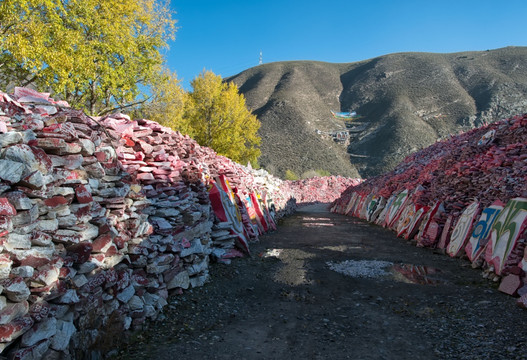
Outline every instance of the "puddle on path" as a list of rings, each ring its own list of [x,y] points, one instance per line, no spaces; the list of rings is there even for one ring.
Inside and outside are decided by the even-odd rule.
[[[440,270],[432,267],[420,265],[408,264],[396,264],[387,261],[373,260],[347,260],[340,262],[326,262],[327,266],[332,270],[351,277],[358,278],[375,278],[384,279],[388,278],[394,280],[402,282],[423,285],[433,285],[447,282],[439,278]]]
[[[447,282],[437,277],[441,271],[435,268],[421,265],[405,264],[394,264],[391,269],[392,274],[396,280],[404,282],[409,283],[424,285],[433,285]]]

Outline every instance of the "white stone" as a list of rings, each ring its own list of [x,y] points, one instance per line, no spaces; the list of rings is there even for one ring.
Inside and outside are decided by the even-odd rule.
[[[15,208],[17,210],[26,210],[31,209],[33,205],[30,199],[26,196],[20,191],[17,191],[9,193],[8,192],[7,196],[10,202]]]
[[[145,305],[144,309],[145,311],[145,316],[150,318],[154,317],[157,313],[156,308],[150,305]]]
[[[129,285],[129,286],[117,294],[116,298],[121,301],[121,302],[126,303],[133,297],[135,293],[135,289],[133,285]]]
[[[188,268],[187,270],[190,276],[195,275],[202,272],[206,271],[208,269],[208,265],[209,261],[207,260],[210,258],[206,257],[199,263],[195,263]]]
[[[26,166],[22,163],[9,160],[0,160],[0,179],[7,181],[13,184],[18,183],[21,179],[26,170]]]
[[[21,145],[15,145],[7,148],[4,154],[5,159],[14,161],[22,163],[26,165],[29,170],[29,173],[37,171],[43,175],[48,175],[49,170],[41,160],[37,158],[31,149],[28,145],[23,144]]]
[[[69,343],[73,334],[75,334],[76,330],[75,326],[72,321],[68,321],[58,320],[56,328],[57,328],[56,334],[52,337],[50,347],[55,350],[60,351],[66,350],[69,346]]]
[[[54,196],[59,195],[66,196],[75,194],[75,192],[73,188],[69,187],[55,187],[53,190],[53,194]]]
[[[190,282],[189,275],[187,271],[183,271],[179,273],[174,277],[174,278],[167,283],[167,289],[171,289],[178,288],[188,289]]]
[[[31,240],[30,242],[31,235],[27,234],[22,234],[10,233],[8,235],[6,243],[4,244],[5,248],[9,251],[15,249],[30,249],[31,247]]]
[[[79,220],[77,216],[73,214],[70,214],[66,216],[57,217],[58,225],[60,227],[65,228],[70,227],[76,224],[78,221]]]
[[[74,304],[79,302],[80,300],[76,291],[77,290],[72,289],[68,289],[65,294],[61,296],[58,300],[58,303],[65,304]]]
[[[29,141],[34,140],[37,138],[35,133],[33,130],[29,129],[22,132],[21,133],[23,143],[27,144]]]
[[[30,294],[30,291],[25,282],[21,281],[15,281],[9,280],[11,283],[7,285],[4,285],[4,292],[7,297],[10,301],[17,302],[26,301]]]
[[[80,139],[77,141],[79,141],[82,148],[82,154],[85,155],[93,155],[95,151],[95,146],[93,142],[91,140],[87,139]]]
[[[21,142],[22,142],[22,135],[18,132],[12,131],[4,134],[0,134],[0,147],[4,147]]]
[[[34,268],[30,266],[20,266],[18,267],[12,268],[11,273],[12,274],[26,278],[32,277],[34,274]]]
[[[192,240],[190,248],[186,248],[182,249],[180,256],[183,257],[188,256],[192,254],[200,254],[204,252],[204,248],[199,238]]]
[[[208,279],[209,277],[208,273],[206,273],[199,276],[195,276],[190,278],[190,283],[193,288],[196,287],[200,287],[204,285]]]
[[[134,294],[128,303],[130,310],[141,310],[143,309],[145,304],[141,297],[135,295]]]
[[[57,318],[51,317],[40,321],[42,322],[37,323],[22,336],[21,341],[21,345],[26,347],[35,345],[38,342],[44,339],[48,339],[55,335],[57,331]]]
[[[94,263],[90,261],[88,261],[78,266],[78,273],[81,274],[85,274],[90,272],[97,268],[97,264]]]
[[[74,285],[78,288],[79,288],[86,284],[88,281],[85,275],[81,274],[74,276],[73,280],[72,280]]]

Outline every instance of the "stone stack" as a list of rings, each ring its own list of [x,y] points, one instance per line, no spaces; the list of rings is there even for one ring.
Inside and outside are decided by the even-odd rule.
[[[355,186],[361,183],[362,179],[356,179],[339,176],[327,176],[323,177],[314,177],[312,178],[286,182],[290,187],[298,204],[323,203],[332,203],[341,196],[344,191],[350,187]]]
[[[527,234],[527,114],[500,121],[450,138],[410,155],[392,171],[347,189],[333,205],[333,211],[359,217],[394,230],[400,236],[414,241],[417,245],[443,249],[449,256],[466,256],[475,267],[483,267],[485,276],[495,281],[503,280],[500,290],[507,293],[521,296],[519,304],[527,305],[527,251],[525,247]]]
[[[257,204],[273,218],[293,211],[295,202],[290,189],[264,171],[247,168],[218,155],[185,136],[147,120],[131,121],[126,115],[117,114],[104,118],[92,118],[44,94],[17,87],[13,95],[0,94],[0,353],[22,359],[58,356],[99,346],[124,330],[139,327],[148,319],[155,319],[166,302],[169,292],[180,293],[185,289],[203,285],[207,279],[210,256],[220,245],[221,232],[239,224],[222,224],[212,211],[208,189],[222,176],[228,178],[240,201],[236,205],[245,216],[240,220],[245,228],[256,230],[247,237],[255,239],[259,233],[242,200],[254,195],[265,200]],[[220,247],[229,249],[229,256],[242,254],[230,243]]]

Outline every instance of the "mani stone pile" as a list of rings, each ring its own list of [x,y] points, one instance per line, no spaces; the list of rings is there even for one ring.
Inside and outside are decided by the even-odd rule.
[[[248,243],[266,231],[273,229],[276,218],[295,210],[295,201],[288,186],[266,172],[242,166],[198,144],[188,137],[148,120],[132,121],[122,113],[97,120],[68,107],[66,103],[52,100],[49,95],[22,88],[15,88],[14,95],[0,94],[0,353],[18,359],[33,359],[50,356],[68,356],[91,347],[104,340],[109,328],[118,333],[128,329],[137,329],[148,319],[155,319],[165,305],[169,292],[177,294],[189,288],[203,285],[208,278],[209,260],[226,261],[249,252]]]
[[[466,257],[475,268],[482,268],[484,277],[500,282],[499,290],[518,297],[518,306],[527,307],[527,174],[527,114],[500,121],[454,136],[408,156],[393,171],[366,181],[357,186],[351,187],[333,204],[332,211],[358,217],[394,230],[398,236],[413,241],[418,246],[442,249],[451,257]]]
[[[291,186],[291,191],[297,202],[297,204],[322,203],[331,203],[340,197],[345,190],[352,186],[356,186],[362,182],[362,179],[347,178],[345,177],[332,175],[334,176],[315,177],[307,179],[291,181],[285,181]]]

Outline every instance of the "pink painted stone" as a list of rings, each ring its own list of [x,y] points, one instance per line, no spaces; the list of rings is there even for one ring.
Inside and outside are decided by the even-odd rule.
[[[154,176],[150,173],[141,173],[137,174],[137,179],[141,181],[148,180],[154,180]]]
[[[499,286],[498,290],[509,295],[515,295],[518,289],[521,287],[522,283],[520,277],[520,276],[513,274],[509,274],[503,278]]]

